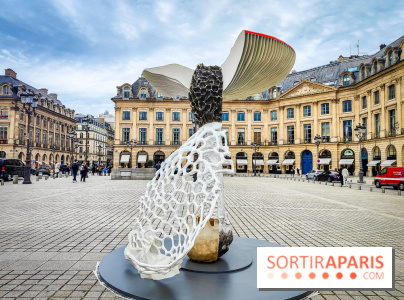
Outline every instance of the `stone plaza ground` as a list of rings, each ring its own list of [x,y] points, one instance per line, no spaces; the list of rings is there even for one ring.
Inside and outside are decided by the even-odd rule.
[[[34,181],[32,185],[13,184],[7,181],[0,189],[0,299],[119,299],[98,283],[92,272],[99,260],[109,252],[126,244],[136,210],[139,197],[144,193],[147,181],[111,181],[109,177],[90,176],[85,183],[71,183],[71,177]],[[315,246],[335,246],[354,247],[389,246],[395,249],[396,278],[395,291],[358,292],[350,291],[322,292],[311,299],[404,299],[404,196],[397,195],[397,191],[373,192],[351,188],[264,177],[225,177],[225,197],[235,235],[269,241],[292,247]]]

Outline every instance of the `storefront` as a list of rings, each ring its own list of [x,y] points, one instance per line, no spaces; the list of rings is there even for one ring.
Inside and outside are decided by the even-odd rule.
[[[280,173],[279,164],[280,166],[279,160],[279,156],[277,152],[272,152],[268,155],[268,159],[266,163],[266,164],[268,167],[268,173],[272,173],[277,174],[275,173]]]
[[[236,155],[236,172],[239,173],[245,173],[247,172],[248,162],[247,154],[244,152],[238,152]]]
[[[348,171],[350,175],[354,175],[355,167],[354,162],[355,164],[355,155],[354,151],[348,148],[345,148],[341,153],[341,158],[339,162],[340,167],[341,169],[346,168]]]
[[[389,145],[387,149],[387,158],[385,161],[381,163],[381,167],[392,166],[394,167],[397,166],[397,156],[396,149],[394,145]]]
[[[373,157],[371,162],[367,164],[368,169],[370,167],[371,167],[370,174],[367,175],[369,175],[376,176],[379,171],[380,173],[381,165],[381,155],[380,148],[377,146],[376,145],[373,149]]]
[[[287,151],[285,155],[285,159],[282,163],[282,165],[283,173],[287,174],[290,173],[291,169],[294,168],[295,160],[295,155],[293,151]]]
[[[156,151],[153,156],[154,165],[155,165],[159,162],[161,163],[165,160],[165,156],[164,152],[160,151]]]
[[[139,151],[137,155],[137,168],[144,168],[146,167],[146,163],[148,160],[148,153],[144,151]]]
[[[262,153],[260,152],[255,152],[257,153],[253,153],[252,158],[252,170],[254,170],[254,166],[255,164],[255,168],[256,172],[263,173],[264,169],[264,157]]]
[[[318,168],[318,169],[327,171],[328,170],[332,169],[332,159],[331,152],[328,150],[322,150],[319,155],[319,158],[317,162]]]
[[[122,151],[120,155],[120,164],[121,168],[131,168],[131,155],[129,151]]]

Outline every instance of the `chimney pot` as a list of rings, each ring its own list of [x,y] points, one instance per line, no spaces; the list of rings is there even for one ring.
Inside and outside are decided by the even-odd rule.
[[[5,70],[5,76],[10,76],[14,78],[15,79],[17,79],[17,73],[10,68],[6,69]]]
[[[51,93],[48,95],[56,100],[58,99],[57,96],[59,96],[55,93]]]
[[[48,93],[48,89],[44,88],[40,88],[39,90],[42,94],[47,95]]]
[[[298,72],[296,70],[292,70],[291,74],[292,73],[293,74]]]
[[[380,46],[380,50],[381,50],[386,47],[386,44],[381,44]]]

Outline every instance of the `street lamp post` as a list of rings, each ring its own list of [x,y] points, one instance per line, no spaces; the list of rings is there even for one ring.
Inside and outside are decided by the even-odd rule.
[[[87,165],[88,151],[88,136],[89,126],[89,122],[90,120],[88,116],[85,116],[82,120],[83,123],[85,127],[86,138],[85,141],[86,142],[85,149],[85,161]]]
[[[137,141],[135,140],[129,140],[131,141],[127,141],[126,144],[129,148],[130,146],[131,151],[130,164],[130,168],[132,168],[132,149],[137,145]]]
[[[31,114],[35,114],[35,109],[38,103],[38,99],[33,97],[35,96],[34,95],[33,91],[28,91],[28,93],[25,93],[21,94],[21,101],[23,105],[23,108],[28,116],[27,133],[27,148],[26,163],[24,167],[24,179],[23,184],[31,184],[30,176],[31,170],[31,163],[30,142],[30,126]],[[31,109],[32,106],[32,111]]]
[[[256,153],[258,148],[259,150],[260,144],[256,143],[258,142],[254,142],[251,144],[251,148],[254,149],[254,157],[253,168],[254,176],[258,176],[256,174]]]
[[[366,133],[366,126],[363,124],[358,124],[354,130],[359,141],[360,164],[359,179],[358,183],[364,183],[363,180],[363,175],[362,156],[362,150],[361,143]]]
[[[100,162],[101,154],[101,150],[102,146],[100,142],[98,145],[98,157],[99,155],[98,162],[98,167],[100,167]]]
[[[317,169],[319,169],[318,161],[319,159],[319,146],[321,142],[321,136],[317,134],[314,138],[315,143],[317,147]]]
[[[71,161],[70,168],[72,168],[73,164],[73,154],[75,154],[75,150],[78,146],[77,135],[77,133],[73,131],[69,132],[69,133],[71,140],[71,151],[70,149],[71,157]]]

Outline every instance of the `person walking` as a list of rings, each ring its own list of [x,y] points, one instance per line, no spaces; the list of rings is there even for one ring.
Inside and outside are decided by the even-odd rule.
[[[60,170],[61,163],[60,165],[60,163],[56,163],[55,166],[55,170],[54,170],[56,178],[57,177],[58,177]]]
[[[107,169],[108,176],[110,176],[111,172],[111,166],[108,166]]]
[[[93,165],[92,168],[92,175],[94,176],[96,169],[95,165]]]
[[[85,181],[86,177],[88,173],[88,168],[86,164],[86,162],[83,162],[82,166],[80,168],[80,172],[81,176],[80,181],[86,182]]]
[[[73,181],[74,182],[72,183],[77,182],[76,177],[79,169],[79,165],[77,161],[77,159],[76,159],[72,166]]]
[[[300,176],[300,171],[298,167],[296,170],[297,171],[297,175]]]
[[[295,172],[293,168],[292,166],[290,171],[291,173],[291,177],[294,177]]]
[[[155,167],[157,171],[161,168],[161,164],[159,160],[158,162],[155,166]]]
[[[106,165],[103,169],[104,176],[106,176],[107,169]]]
[[[339,178],[341,185],[342,188],[344,184],[344,178],[342,174],[342,166],[339,170]]]

